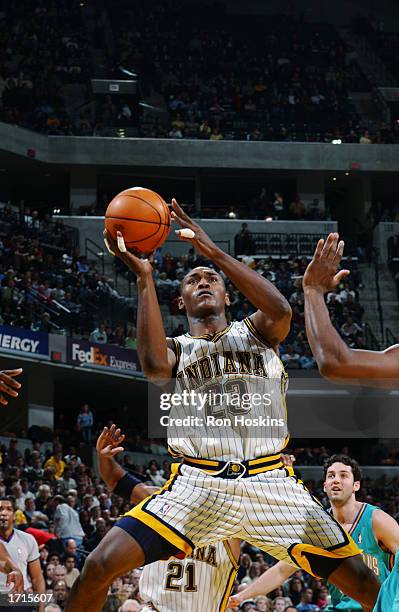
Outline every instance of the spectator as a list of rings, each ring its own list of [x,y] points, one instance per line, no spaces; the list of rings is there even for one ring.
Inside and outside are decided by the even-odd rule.
[[[56,604],[63,610],[67,602],[69,590],[66,584],[65,580],[58,580],[53,583],[53,593]]]
[[[60,480],[63,474],[66,465],[62,458],[62,449],[58,447],[54,449],[53,455],[47,460],[44,467],[47,468],[54,468],[55,472],[55,479]]]
[[[65,500],[61,495],[56,495],[53,500],[53,504],[55,509],[54,516],[55,533],[63,542],[65,546],[69,539],[74,539],[78,547],[82,544],[85,535],[79,520],[79,515],[73,506],[75,502],[73,496],[69,495],[67,499],[68,503]]]
[[[84,404],[77,418],[77,427],[80,432],[83,439],[85,443],[89,444],[91,440],[93,423],[94,423],[93,414],[89,408],[89,404]]]
[[[17,447],[18,445],[18,440],[14,438],[12,438],[9,443],[9,448],[7,454],[7,461],[9,465],[14,466],[17,464],[18,459],[22,457],[21,453],[20,452]]]
[[[98,327],[91,332],[90,337],[90,342],[100,344],[106,344],[107,342],[107,338],[106,327],[104,323],[101,323]]]
[[[310,588],[304,588],[301,593],[300,603],[296,606],[297,612],[316,612],[320,610],[319,607],[312,603],[313,595],[313,590]]]
[[[85,545],[86,550],[90,551],[94,550],[99,543],[105,535],[107,531],[106,521],[102,518],[98,518],[96,521],[96,525],[95,530],[93,534],[87,541]]]
[[[65,560],[66,574],[64,579],[69,590],[71,589],[75,581],[80,574],[79,570],[75,566],[76,559],[75,561],[75,556],[71,555],[66,555]]]

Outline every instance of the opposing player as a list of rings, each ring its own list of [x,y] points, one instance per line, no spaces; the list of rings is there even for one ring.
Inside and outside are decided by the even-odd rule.
[[[145,566],[140,579],[140,593],[148,607],[142,610],[150,611],[155,609],[161,612],[203,612],[205,601],[207,612],[218,612],[225,609],[227,600],[238,569],[238,560],[240,553],[240,544],[238,539],[227,542],[219,542],[201,549],[195,549],[189,556],[182,559],[174,558],[167,561],[160,561]],[[100,475],[113,492],[130,501],[135,505],[157,490],[155,487],[145,485],[124,470],[114,459],[115,455],[122,451],[124,436],[113,424],[109,430],[106,426],[98,439],[96,444]]]
[[[307,338],[321,374],[330,380],[363,386],[394,388],[399,387],[399,343],[381,352],[353,349],[349,348],[337,332],[330,320],[328,311],[324,298],[324,294],[330,291],[334,291],[342,279],[349,275],[351,271],[343,269],[337,272],[344,250],[344,242],[340,241],[338,233],[331,233],[325,241],[321,239],[318,243],[314,256],[306,270],[303,281],[305,300],[305,317]]]
[[[137,276],[138,300],[137,329],[137,347],[143,371],[149,380],[162,384],[176,375],[178,391],[193,390],[209,398],[209,385],[223,400],[218,406],[209,401],[200,427],[193,426],[172,430],[169,439],[172,452],[183,457],[183,464],[173,466],[172,476],[161,492],[150,496],[119,520],[88,558],[80,576],[74,584],[66,608],[67,612],[100,611],[112,579],[133,568],[175,555],[181,550],[190,555],[193,550],[231,538],[242,539],[281,560],[290,561],[312,573],[327,578],[370,611],[377,597],[379,582],[363,562],[358,548],[350,537],[296,479],[292,470],[283,468],[281,453],[288,440],[285,400],[286,375],[278,354],[278,345],[288,333],[291,316],[289,304],[272,283],[219,249],[199,226],[173,201],[173,217],[181,227],[190,229],[195,237],[188,239],[200,253],[215,264],[258,310],[242,321],[228,325],[225,311],[230,302],[222,277],[211,267],[196,267],[183,278],[179,308],[186,311],[190,332],[172,340],[166,338],[149,261],[140,259],[126,250],[121,234],[116,241],[106,234],[109,249],[123,260]],[[238,406],[226,401],[233,392],[242,396]],[[194,408],[189,401],[187,410],[190,417]]]
[[[326,240],[319,240],[314,256],[305,273],[303,282],[305,299],[305,317],[307,337],[321,374],[332,381],[355,385],[383,388],[397,388],[399,384],[399,344],[393,345],[382,352],[352,349],[345,344],[331,323],[327,307],[324,300],[324,294],[335,289],[341,280],[349,275],[350,271],[344,269],[337,272],[344,252],[344,242],[340,241],[338,233],[331,233]],[[388,610],[397,612],[399,608],[399,556],[397,553],[394,567],[388,579],[383,583],[375,610]]]
[[[393,559],[399,548],[399,525],[391,516],[375,506],[357,501],[356,494],[361,485],[361,473],[358,463],[353,459],[345,455],[334,455],[327,460],[324,466],[324,488],[331,505],[331,511],[334,517],[345,529],[351,535],[362,551],[364,561],[382,584],[388,577],[393,566]],[[230,607],[237,606],[251,598],[269,593],[279,586],[297,570],[293,566],[283,562],[279,562],[244,590],[230,598],[229,603]],[[343,593],[334,585],[328,584],[331,597],[331,604],[325,610],[331,612],[341,610],[363,610],[361,605]]]

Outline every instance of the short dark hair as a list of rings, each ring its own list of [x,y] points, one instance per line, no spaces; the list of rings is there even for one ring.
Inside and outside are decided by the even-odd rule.
[[[360,467],[357,461],[347,455],[343,454],[334,454],[325,461],[324,466],[324,481],[327,475],[327,471],[333,464],[337,462],[345,465],[351,467],[354,479],[354,481],[362,481],[362,476]]]
[[[17,509],[16,504],[16,500],[14,496],[10,495],[3,495],[5,496],[0,496],[0,502],[3,501],[7,501],[11,503],[14,513]]]

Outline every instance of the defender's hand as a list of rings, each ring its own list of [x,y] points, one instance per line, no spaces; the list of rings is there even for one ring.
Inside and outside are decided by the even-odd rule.
[[[312,260],[306,269],[303,280],[303,289],[311,288],[324,293],[334,290],[343,278],[349,275],[350,271],[345,269],[341,270],[337,273],[337,268],[339,265],[343,254],[344,246],[344,242],[339,240],[339,235],[331,232],[325,242],[323,239],[319,240]]]
[[[125,449],[120,445],[124,441],[125,435],[121,433],[121,431],[118,427],[117,429],[115,424],[112,424],[111,428],[105,427],[97,440],[96,446],[96,450],[98,454],[107,459],[111,459],[117,454],[123,451]]]
[[[193,245],[199,253],[212,260],[215,255],[219,250],[217,246],[200,226],[196,223],[184,212],[175,199],[172,199],[172,211],[171,216],[178,224],[183,229],[188,228],[194,232],[194,238],[189,238],[185,237],[180,234],[181,230],[175,230],[175,233],[179,236],[181,240],[192,243]]]
[[[22,368],[12,370],[6,370],[0,371],[0,404],[4,405],[8,405],[9,400],[4,397],[4,393],[5,394],[11,397],[18,397],[17,389],[21,389],[21,385],[18,381],[14,380],[14,377],[19,376],[23,372]]]
[[[117,240],[113,239],[109,231],[105,229],[103,233],[105,246],[110,254],[119,258],[129,267],[131,271],[135,273],[138,277],[152,274],[151,255],[148,258],[142,259],[127,250],[122,233],[118,231],[117,234]]]

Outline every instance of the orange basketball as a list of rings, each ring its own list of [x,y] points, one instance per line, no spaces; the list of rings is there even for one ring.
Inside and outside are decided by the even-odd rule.
[[[144,253],[150,253],[163,244],[169,234],[171,223],[169,208],[163,199],[155,192],[145,188],[135,187],[124,190],[109,203],[105,215],[105,227],[116,240],[116,232],[120,231],[123,235],[126,247],[130,250],[138,250]]]

